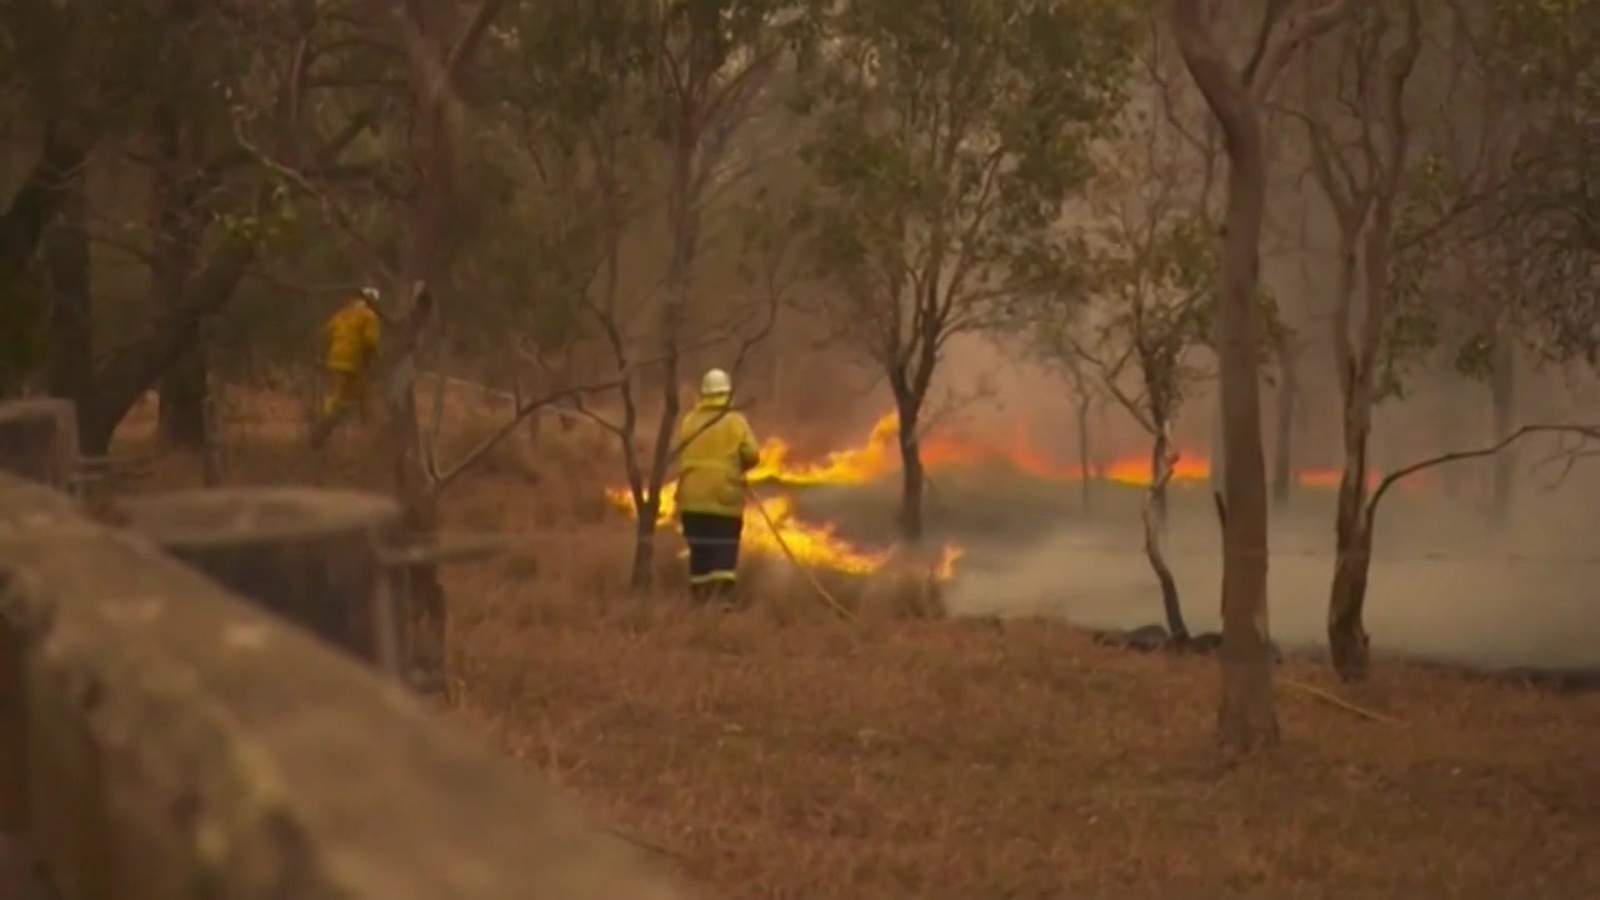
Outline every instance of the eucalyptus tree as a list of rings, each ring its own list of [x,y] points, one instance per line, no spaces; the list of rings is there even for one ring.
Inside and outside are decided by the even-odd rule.
[[[1132,42],[1131,19],[1126,7],[1087,0],[951,0],[932,5],[911,0],[846,3],[830,20],[828,40],[808,96],[820,119],[804,154],[820,186],[816,255],[821,273],[835,286],[824,309],[844,340],[884,375],[895,399],[903,477],[899,521],[902,538],[913,545],[923,537],[924,471],[919,446],[926,404],[950,341],[1000,326],[1010,304],[1058,293],[1082,261],[1057,229],[1066,205],[1093,172],[1089,149],[1122,101]]]

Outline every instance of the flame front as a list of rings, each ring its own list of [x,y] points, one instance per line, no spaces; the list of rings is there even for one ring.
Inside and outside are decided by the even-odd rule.
[[[867,483],[898,468],[898,418],[893,412],[877,420],[864,444],[858,447],[829,452],[822,462],[811,464],[791,464],[788,459],[793,448],[781,438],[771,437],[762,445],[759,465],[748,474],[751,482],[756,484],[771,483],[794,487]]]
[[[893,411],[877,419],[862,445],[829,452],[820,462],[791,462],[792,446],[780,437],[769,437],[761,447],[759,465],[748,474],[751,484],[796,488],[826,485],[856,485],[869,483],[900,469],[899,421]],[[1082,465],[1057,462],[1036,447],[1026,422],[1018,422],[1002,442],[972,439],[959,434],[943,433],[924,437],[920,448],[924,466],[929,472],[983,466],[1001,467],[1044,482],[1081,481],[1085,476]],[[833,523],[811,524],[795,515],[792,498],[780,495],[761,500],[762,508],[794,556],[804,565],[854,574],[871,574],[889,561],[890,552],[861,549],[837,534]],[[1118,457],[1094,473],[1101,479],[1126,486],[1147,487],[1153,482],[1149,456]],[[784,550],[758,511],[746,509],[744,539],[751,551],[775,556]],[[1205,456],[1180,451],[1171,480],[1175,486],[1209,481],[1212,470]],[[1295,474],[1301,488],[1337,489],[1342,477],[1341,469],[1304,469]],[[665,526],[676,520],[676,481],[663,484],[657,522]],[[963,550],[952,545],[944,547],[934,574],[943,581],[953,578]],[[632,494],[626,487],[609,489],[606,497],[617,508],[630,516],[636,514]],[[1368,472],[1369,491],[1379,483],[1380,473]]]
[[[760,511],[746,509],[743,539],[750,551],[766,555],[781,555],[786,547],[801,565],[858,575],[872,574],[888,562],[892,553],[859,548],[838,534],[834,523],[807,523],[795,515],[792,498],[782,495],[762,499]],[[747,475],[751,484],[798,488],[825,485],[853,485],[867,483],[899,468],[898,418],[892,413],[880,418],[862,446],[829,452],[819,463],[791,463],[792,447],[782,438],[770,437],[761,445],[759,465]],[[660,525],[669,525],[677,518],[676,480],[662,485],[657,520]],[[963,551],[958,546],[946,545],[933,569],[936,578],[946,581],[953,579]],[[626,487],[607,490],[608,501],[629,516],[637,514],[631,491]]]

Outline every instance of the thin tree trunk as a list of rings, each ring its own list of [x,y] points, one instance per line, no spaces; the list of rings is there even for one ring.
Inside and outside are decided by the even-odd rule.
[[[80,406],[81,440],[85,453],[104,454],[116,427],[127,413],[194,340],[203,318],[224,307],[255,257],[254,244],[232,241],[221,246],[185,289],[182,302],[160,311],[140,336],[112,349],[95,368],[91,401]]]
[[[83,204],[85,169],[99,136],[97,123],[69,121],[80,117],[61,114],[60,103],[44,102],[40,108],[52,116],[43,123],[41,153],[0,213],[0,397],[24,389],[37,374],[37,368],[43,362],[46,381],[53,393],[69,397],[53,385],[60,377],[62,389],[87,390],[88,382],[78,383],[76,373],[58,373],[55,366],[72,357],[74,339],[70,337],[59,355],[54,344],[72,324],[71,312],[64,321],[56,321],[61,297],[52,308],[47,284],[28,277],[36,252],[44,251],[47,269],[49,250],[42,247],[55,221],[78,221],[80,231],[85,213],[62,209],[63,205]],[[89,359],[84,355],[77,364],[86,378]],[[85,317],[81,333],[87,341],[89,321]],[[60,36],[53,34],[39,36],[51,40]]]
[[[211,316],[202,326],[199,344],[205,355],[201,357],[203,373],[207,380],[203,394],[202,417],[202,442],[201,449],[203,482],[208,487],[217,487],[222,483],[225,463],[221,401],[215,385],[208,383],[215,370],[213,356],[214,350],[215,319]]]
[[[402,524],[410,541],[425,544],[435,539],[439,528],[437,497],[426,469],[416,397],[415,382],[423,330],[429,327],[421,312],[413,311],[409,337],[401,358],[396,361],[386,386],[388,422],[387,435],[395,494],[402,508]],[[446,677],[448,620],[447,599],[435,564],[427,563],[415,566],[409,571],[411,648],[415,651],[414,670],[424,686],[433,687],[436,678],[441,688]]]
[[[655,537],[661,496],[671,458],[672,443],[680,406],[677,394],[678,367],[676,357],[668,357],[663,378],[663,401],[646,489],[651,499],[645,503],[637,522],[637,540],[629,582],[631,590],[642,593],[650,590],[654,579]]]
[[[1321,132],[1313,132],[1318,179],[1337,214],[1340,236],[1340,284],[1333,321],[1336,368],[1343,400],[1342,422],[1345,457],[1336,522],[1336,571],[1331,587],[1327,629],[1334,668],[1347,682],[1364,678],[1369,670],[1369,639],[1362,621],[1372,546],[1371,517],[1366,507],[1368,469],[1372,461],[1372,433],[1383,332],[1390,320],[1393,303],[1392,245],[1396,202],[1402,188],[1411,133],[1404,112],[1404,93],[1422,46],[1422,15],[1419,0],[1408,0],[1404,42],[1387,55],[1375,52],[1357,64],[1384,74],[1376,90],[1366,91],[1358,115],[1362,125],[1361,157],[1368,181],[1359,189],[1338,179],[1328,155],[1346,152]],[[1356,330],[1353,281],[1358,246],[1363,251],[1364,307]],[[1379,19],[1379,26],[1387,32],[1389,19]],[[1373,134],[1382,130],[1381,143]]]
[[[1172,450],[1170,439],[1167,435],[1169,426],[1163,420],[1157,419],[1158,434],[1152,446],[1150,469],[1150,485],[1147,491],[1147,501],[1151,507],[1155,517],[1155,521],[1163,537],[1168,532],[1170,516],[1167,487],[1175,464],[1175,455]]]
[[[1365,235],[1365,314],[1357,347],[1349,347],[1352,310],[1350,284],[1342,284],[1343,295],[1334,321],[1337,358],[1346,369],[1341,378],[1344,460],[1336,518],[1336,572],[1330,591],[1328,630],[1330,652],[1335,670],[1346,682],[1364,679],[1369,669],[1368,637],[1362,621],[1370,560],[1371,539],[1363,519],[1368,487],[1376,375],[1383,323],[1388,319],[1390,303],[1389,267],[1389,241],[1392,231],[1388,200],[1379,200]],[[1354,245],[1346,241],[1345,274],[1353,272],[1350,253]]]
[[[1355,524],[1340,525],[1328,625],[1330,648],[1336,671],[1344,681],[1357,681],[1365,677],[1370,665],[1369,636],[1363,626],[1364,602],[1370,569],[1371,535],[1360,523],[1361,514],[1357,513]]]
[[[899,418],[899,444],[902,466],[902,489],[899,513],[899,529],[902,540],[908,545],[914,547],[920,545],[924,537],[924,497],[925,475],[917,433],[917,402],[903,391],[897,392],[897,411]]]
[[[661,380],[662,404],[646,487],[650,498],[638,521],[639,533],[629,585],[636,592],[648,591],[653,580],[654,536],[661,494],[672,459],[673,440],[680,408],[679,387],[680,333],[692,290],[693,263],[697,250],[698,220],[692,188],[695,153],[700,138],[686,115],[678,124],[679,131],[674,147],[671,196],[668,212],[673,241],[669,263],[667,295],[661,319],[664,362]]]
[[[1276,421],[1276,442],[1274,450],[1273,493],[1274,502],[1281,507],[1290,503],[1294,484],[1293,445],[1294,426],[1298,396],[1298,351],[1292,338],[1284,334],[1280,339],[1278,349],[1281,372],[1277,398]]]
[[[900,524],[901,536],[908,545],[917,546],[923,541],[925,528],[924,507],[925,473],[918,444],[914,438],[908,442],[902,442],[901,448],[903,468],[902,500],[900,514]]]
[[[1090,421],[1091,402],[1087,397],[1079,399],[1076,412],[1078,459],[1080,467],[1080,490],[1082,511],[1087,517],[1092,511],[1093,480],[1091,450]]]
[[[636,543],[634,550],[629,580],[630,589],[636,592],[643,592],[649,589],[653,581],[655,558],[655,538],[659,513],[659,499],[654,499],[645,503],[638,511],[635,530]]]
[[[1188,641],[1189,635],[1182,611],[1176,581],[1165,558],[1164,546],[1167,527],[1165,517],[1168,484],[1172,476],[1174,458],[1164,427],[1156,436],[1152,449],[1152,477],[1142,512],[1146,556],[1159,583],[1168,630],[1174,644],[1182,644]]]
[[[45,123],[43,145],[40,156],[0,217],[0,277],[14,278],[27,267],[51,222],[60,214],[62,204],[71,202],[71,194],[80,189],[84,168],[99,137],[98,129],[91,125],[89,130],[54,119]]]
[[[1239,752],[1276,743],[1280,739],[1271,681],[1272,664],[1267,601],[1268,503],[1259,396],[1259,311],[1255,300],[1259,274],[1259,246],[1266,199],[1266,163],[1261,131],[1259,102],[1219,49],[1198,0],[1176,0],[1173,5],[1173,29],[1186,65],[1222,128],[1229,160],[1227,199],[1221,254],[1221,281],[1215,325],[1218,356],[1225,475],[1219,513],[1223,520],[1224,553],[1222,595],[1222,693],[1217,732],[1222,744]]]
[[[203,448],[205,441],[205,410],[208,399],[207,395],[208,375],[206,367],[206,349],[198,344],[191,346],[162,379],[159,392],[158,425],[160,435],[168,444],[189,448]]]
[[[93,390],[92,295],[92,275],[87,233],[87,193],[84,173],[80,168],[61,189],[57,220],[44,239],[43,252],[50,283],[51,311],[49,323],[48,369],[47,385],[51,395],[75,401],[81,431],[85,409]]]
[[[430,308],[443,285],[447,268],[443,236],[449,200],[451,151],[445,100],[434,93],[442,88],[428,87],[434,75],[425,62],[412,61],[418,121],[412,155],[422,176],[408,216],[406,269],[415,284],[425,285],[430,309],[419,308],[415,287],[401,295],[412,301],[401,350],[388,379],[388,440],[395,491],[403,510],[402,523],[412,541],[427,542],[435,538],[438,528],[437,500],[426,470],[415,384],[426,334],[435,330],[440,310]],[[435,564],[422,564],[410,569],[410,627],[415,678],[424,686],[447,682],[448,602]],[[438,52],[432,45],[412,51],[418,56]]]
[[[385,445],[389,448],[392,482],[402,511],[401,524],[406,540],[423,545],[435,539],[438,528],[437,498],[425,468],[414,383],[428,316],[424,310],[414,306],[397,336],[398,352],[392,360],[384,388],[386,411]],[[448,617],[445,594],[434,564],[419,564],[409,569],[410,609],[407,626],[413,658],[407,661],[420,687],[443,686],[446,674]]]
[[[438,529],[437,497],[427,471],[415,393],[416,376],[426,344],[433,344],[442,318],[441,297],[449,295],[450,258],[454,245],[449,229],[455,206],[456,130],[453,112],[456,73],[449,69],[451,55],[447,48],[457,31],[455,9],[440,5],[409,4],[405,20],[409,86],[413,117],[411,160],[419,176],[406,221],[404,271],[411,283],[402,288],[412,303],[401,339],[404,343],[388,380],[388,434],[396,495],[403,508],[402,523],[414,541],[434,540]],[[422,564],[410,570],[412,645],[417,673],[426,683],[438,679],[448,690],[448,602],[435,564]]]
[[[1336,519],[1336,554],[1328,617],[1328,638],[1334,668],[1343,680],[1352,681],[1366,677],[1369,665],[1369,638],[1363,626],[1364,603],[1370,563],[1371,535],[1364,521],[1367,485],[1367,460],[1370,412],[1356,397],[1346,401],[1345,420],[1345,463],[1339,489]]]
[[[173,107],[162,105],[154,112],[153,135],[157,161],[153,174],[156,203],[152,281],[157,303],[172,305],[182,303],[186,286],[193,273],[203,223],[198,211],[202,176],[189,165],[191,154],[182,119]],[[159,395],[158,430],[163,439],[172,445],[195,449],[204,448],[206,393],[208,378],[205,328],[200,329],[175,363],[162,376]]]
[[[1496,339],[1493,367],[1490,376],[1490,389],[1493,414],[1493,444],[1503,441],[1513,432],[1515,425],[1516,384],[1515,380],[1516,356],[1515,347],[1510,337],[1502,332]],[[1509,448],[1495,457],[1493,475],[1492,527],[1503,530],[1510,525],[1518,460],[1514,448]]]

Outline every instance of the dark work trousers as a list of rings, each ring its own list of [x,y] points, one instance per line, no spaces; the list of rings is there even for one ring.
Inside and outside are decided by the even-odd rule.
[[[682,516],[683,532],[689,547],[690,583],[696,598],[701,599],[730,593],[736,584],[739,548],[743,522],[742,517],[702,513],[684,512]]]

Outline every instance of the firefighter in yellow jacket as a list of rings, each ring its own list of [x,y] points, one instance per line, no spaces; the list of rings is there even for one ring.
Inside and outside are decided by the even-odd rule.
[[[757,465],[759,453],[755,436],[745,416],[731,408],[732,379],[721,369],[711,369],[702,378],[699,402],[682,418],[677,439],[681,448],[677,503],[690,557],[690,578],[693,594],[699,602],[730,595],[736,583],[739,547],[742,532],[746,473]]]
[[[379,293],[375,287],[365,287],[356,298],[347,303],[327,321],[324,327],[325,355],[324,364],[327,374],[326,394],[312,436],[313,447],[322,446],[340,422],[353,412],[365,413],[367,374],[377,354],[381,325],[376,309]]]

